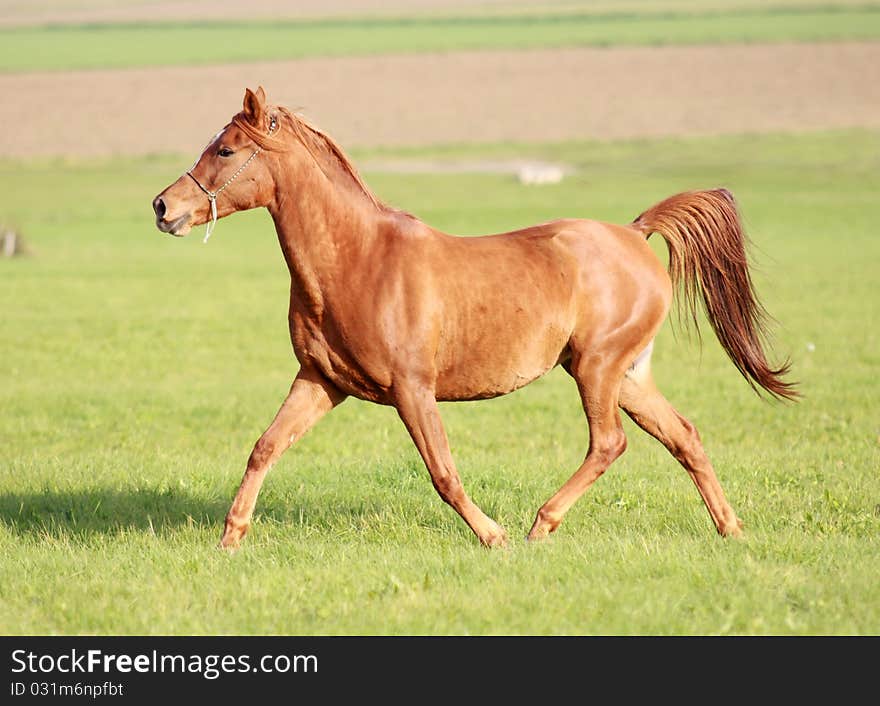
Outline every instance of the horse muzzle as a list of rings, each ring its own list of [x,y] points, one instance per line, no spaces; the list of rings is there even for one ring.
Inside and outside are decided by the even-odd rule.
[[[179,237],[184,235],[191,230],[191,213],[186,213],[173,220],[166,219],[166,205],[161,197],[156,197],[153,202],[153,207],[156,217],[156,225],[159,230]]]

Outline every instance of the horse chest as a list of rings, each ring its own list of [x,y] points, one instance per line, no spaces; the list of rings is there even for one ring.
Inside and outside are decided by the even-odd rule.
[[[388,386],[374,374],[370,374],[357,352],[346,344],[344,336],[333,326],[322,320],[292,313],[290,320],[291,339],[296,356],[302,365],[316,368],[340,389],[347,394],[363,399],[376,402],[386,402]]]

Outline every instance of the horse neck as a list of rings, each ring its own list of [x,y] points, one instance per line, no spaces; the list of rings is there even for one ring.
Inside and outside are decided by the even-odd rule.
[[[293,292],[314,307],[323,308],[323,301],[332,294],[334,286],[344,286],[347,271],[365,258],[380,231],[378,225],[382,214],[369,197],[344,179],[332,180],[314,163],[307,163],[298,169],[282,170],[282,176],[276,180],[275,200],[268,208],[274,220],[281,248],[291,274]]]

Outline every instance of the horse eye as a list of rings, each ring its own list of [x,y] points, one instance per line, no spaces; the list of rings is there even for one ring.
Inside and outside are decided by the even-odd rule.
[[[219,149],[217,154],[221,157],[228,157],[234,154],[233,150],[227,147],[223,147]]]

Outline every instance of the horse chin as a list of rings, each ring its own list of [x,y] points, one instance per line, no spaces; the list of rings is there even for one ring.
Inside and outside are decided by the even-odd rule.
[[[189,221],[181,225],[170,230],[169,232],[176,237],[182,237],[189,233],[192,229],[192,223]]]
[[[163,219],[157,218],[156,224],[158,229],[163,232],[179,237],[186,235],[192,228],[192,220],[190,214],[186,214],[174,220],[170,221]]]

